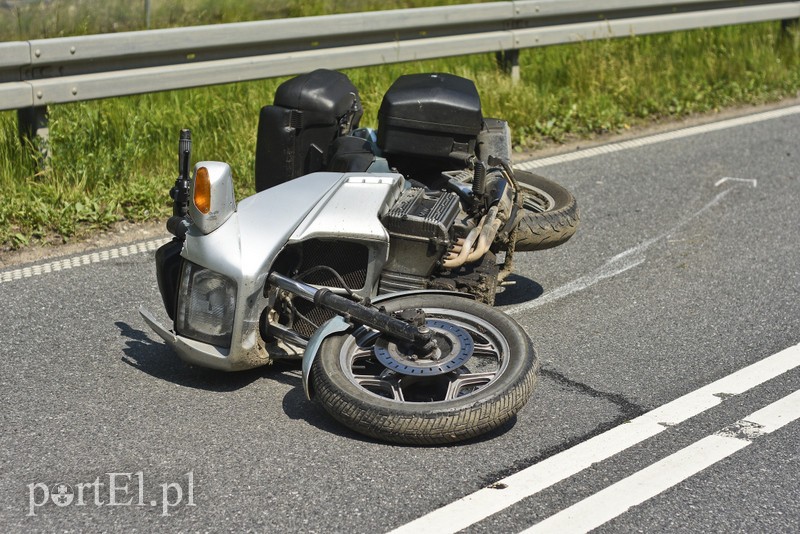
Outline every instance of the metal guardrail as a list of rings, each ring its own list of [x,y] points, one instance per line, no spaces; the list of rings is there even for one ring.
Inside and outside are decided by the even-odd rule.
[[[505,53],[513,60],[520,49],[581,41],[686,30],[696,28],[800,18],[800,1],[728,0],[519,0],[511,1],[298,18],[0,43],[0,110],[19,109],[79,101],[292,75],[322,67],[338,69],[491,52]]]

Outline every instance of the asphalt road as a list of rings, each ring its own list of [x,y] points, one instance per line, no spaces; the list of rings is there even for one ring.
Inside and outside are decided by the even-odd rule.
[[[761,361],[800,343],[800,146],[800,111],[794,108],[781,116],[738,122],[538,163],[535,171],[557,180],[576,194],[582,209],[582,228],[570,242],[559,248],[518,256],[518,275],[497,301],[530,333],[543,365],[535,396],[510,425],[482,439],[454,446],[427,448],[393,446],[367,440],[337,424],[304,398],[298,365],[279,365],[231,375],[186,366],[144,324],[136,311],[140,304],[161,312],[151,252],[123,249],[83,259],[56,258],[0,273],[0,400],[0,523],[3,531],[158,531],[380,532],[398,528],[427,514],[457,530],[459,518],[437,510],[453,502],[466,502],[474,517],[465,527],[468,532],[518,532],[539,524],[543,530],[658,531],[797,531],[800,527],[800,430],[798,401],[800,352],[784,353],[783,364],[740,390],[710,391],[718,401],[673,420],[651,420],[652,435],[624,446],[618,444],[636,431],[639,417]],[[548,462],[558,466],[554,482],[513,500],[513,476]],[[458,501],[488,486],[502,502],[495,514],[487,514],[486,500]],[[731,452],[711,461],[707,440],[733,445]],[[570,455],[578,449],[601,455],[581,469]]]

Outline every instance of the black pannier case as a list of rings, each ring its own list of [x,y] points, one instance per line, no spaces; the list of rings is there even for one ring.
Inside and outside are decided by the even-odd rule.
[[[401,171],[413,174],[430,169],[449,170],[466,168],[468,158],[475,155],[476,139],[482,128],[482,118],[480,98],[474,83],[467,79],[448,74],[413,74],[402,76],[395,81],[384,96],[379,112],[378,145],[383,151],[390,163]]]
[[[299,176],[324,169],[327,161],[329,148],[335,139],[348,133],[357,126],[363,111],[357,89],[344,74],[324,69],[319,69],[310,73],[295,77],[281,84],[277,89],[273,105],[263,107],[260,113],[257,138],[255,165],[256,191],[261,191]]]

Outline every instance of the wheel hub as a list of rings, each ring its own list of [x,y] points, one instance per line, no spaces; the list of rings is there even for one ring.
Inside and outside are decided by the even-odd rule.
[[[400,345],[381,336],[374,345],[374,354],[380,362],[389,369],[401,374],[415,376],[430,376],[444,374],[460,367],[472,356],[474,345],[472,338],[465,330],[451,323],[435,319],[427,319],[425,326],[432,331],[436,348],[426,353],[409,345]]]

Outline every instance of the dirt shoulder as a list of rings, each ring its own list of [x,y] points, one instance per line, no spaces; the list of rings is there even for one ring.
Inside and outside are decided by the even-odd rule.
[[[160,237],[168,237],[164,221],[133,224],[128,222],[117,223],[109,229],[70,240],[66,244],[33,245],[14,251],[0,251],[0,269],[7,269],[21,265],[40,262],[46,259],[83,254],[87,252]],[[694,115],[681,120],[661,121],[642,126],[633,127],[623,132],[613,132],[582,139],[569,139],[563,144],[549,143],[537,149],[514,154],[514,163],[582,150],[597,146],[718,121],[800,104],[800,98],[785,99],[777,103],[757,106],[744,106],[726,109],[711,113]]]
[[[0,270],[4,270],[22,265],[40,262],[47,259],[80,255],[96,250],[115,247],[135,242],[169,236],[164,221],[139,223],[121,222],[115,224],[109,229],[70,239],[68,243],[27,246],[17,250],[0,252]]]

